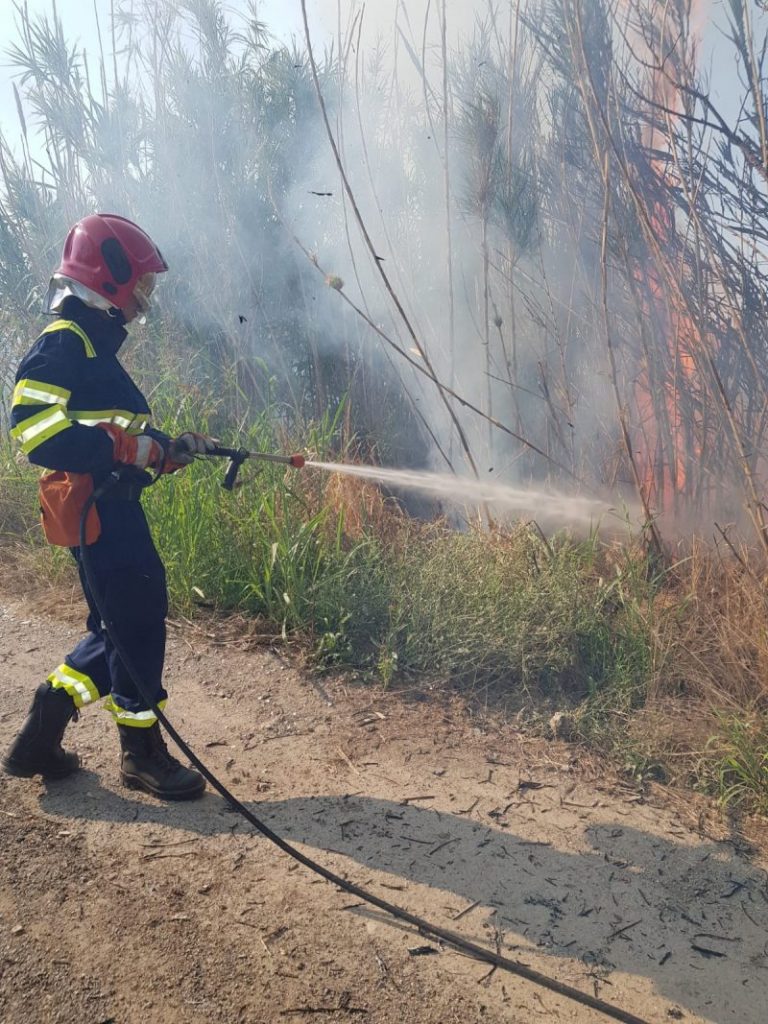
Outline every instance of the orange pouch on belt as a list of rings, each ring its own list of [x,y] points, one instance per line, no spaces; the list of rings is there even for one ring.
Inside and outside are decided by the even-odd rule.
[[[39,483],[39,497],[43,530],[50,544],[74,548],[80,544],[79,532],[81,516],[87,500],[94,491],[92,475],[53,471],[42,477]],[[101,525],[96,507],[94,505],[89,512],[86,525],[86,544],[92,544],[100,537]]]

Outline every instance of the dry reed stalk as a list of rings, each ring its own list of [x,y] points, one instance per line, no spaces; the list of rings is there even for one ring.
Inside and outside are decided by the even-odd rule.
[[[440,391],[453,398],[458,404],[472,412],[482,419],[488,420],[497,429],[516,440],[578,483],[582,483],[577,475],[527,438],[517,433],[494,417],[488,417],[484,411],[434,376],[429,369],[396,342],[357,305],[342,289],[337,292],[342,299],[368,326],[376,334],[394,351],[414,369],[435,384]],[[293,240],[316,270],[328,279],[329,275],[322,267],[315,256],[306,249],[294,233]]]
[[[731,447],[731,452],[740,468],[747,496],[747,509],[764,553],[768,555],[768,532],[750,459],[750,453],[716,363],[709,336],[701,327],[689,297],[682,288],[667,255],[660,246],[650,212],[639,190],[626,155],[616,136],[609,111],[605,107],[596,87],[589,61],[582,17],[581,0],[574,0],[568,7],[568,30],[574,54],[578,63],[577,84],[582,96],[591,139],[598,160],[602,160],[606,151],[610,151],[633,202],[645,239],[675,307],[682,310],[695,331],[690,355],[711,399],[720,412]]]
[[[450,161],[450,139],[449,124],[451,104],[449,100],[447,34],[447,17],[446,0],[442,0],[442,14],[440,28],[442,68],[443,141],[443,180],[446,240],[446,274],[448,293],[449,361],[448,383],[452,387],[456,387],[456,339],[453,252],[452,213],[451,207],[452,199]]]
[[[345,191],[349,199],[366,245],[385,286],[412,341],[432,378],[438,386],[438,393],[458,433],[466,459],[475,477],[479,478],[477,467],[465,432],[447,396],[445,388],[439,384],[428,355],[416,334],[398,296],[395,292],[387,274],[380,261],[376,259],[377,254],[354,196],[331,127],[318,76],[317,66],[312,48],[307,16],[306,0],[301,0],[306,42],[316,92],[326,130],[343,183]]]
[[[604,202],[601,231],[600,252],[602,327],[610,364],[612,386],[627,459],[630,466],[638,495],[642,504],[645,518],[644,528],[648,530],[654,550],[660,560],[664,560],[665,554],[663,543],[648,502],[648,496],[635,459],[633,446],[619,387],[617,365],[610,324],[610,317],[608,305],[608,266],[607,245],[611,190],[610,165],[607,151],[602,161],[602,176],[604,192]]]

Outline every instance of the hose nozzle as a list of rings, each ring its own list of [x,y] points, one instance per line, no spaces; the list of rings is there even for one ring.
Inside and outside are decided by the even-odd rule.
[[[295,468],[304,468],[306,461],[305,456],[299,453],[288,456],[269,453],[251,452],[243,448],[236,449],[217,446],[205,454],[215,457],[225,457],[229,460],[223,484],[224,489],[230,490],[234,488],[240,468],[246,460],[252,459],[279,464],[289,465]]]

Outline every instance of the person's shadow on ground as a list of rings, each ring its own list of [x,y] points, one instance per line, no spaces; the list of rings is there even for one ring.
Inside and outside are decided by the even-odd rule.
[[[616,823],[583,828],[584,852],[577,854],[523,839],[508,829],[488,827],[472,819],[359,795],[331,797],[323,796],[250,803],[251,812],[285,839],[340,854],[405,881],[440,889],[440,907],[445,907],[445,892],[458,898],[457,912],[474,904],[492,913],[493,928],[504,937],[501,952],[526,962],[525,950],[579,959],[596,978],[607,977],[613,970],[650,978],[661,996],[715,1023],[757,1024],[765,1020],[768,1001],[768,889],[765,874],[737,855],[729,844],[703,843],[687,846]],[[46,814],[75,819],[129,824],[137,821],[209,836],[231,831],[238,820],[238,833],[256,832],[215,793],[194,804],[164,805],[143,797],[136,799],[103,788],[95,773],[84,771],[77,777],[48,787],[40,799]],[[373,891],[386,900],[395,895],[407,905],[407,893],[394,893],[373,883]]]

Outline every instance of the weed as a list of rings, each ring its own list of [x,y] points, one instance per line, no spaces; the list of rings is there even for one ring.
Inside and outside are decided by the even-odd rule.
[[[714,791],[723,805],[745,805],[762,814],[768,813],[768,719],[762,715],[744,716],[720,716],[721,731],[710,739],[708,746],[709,757],[704,763],[704,773],[711,780]]]

